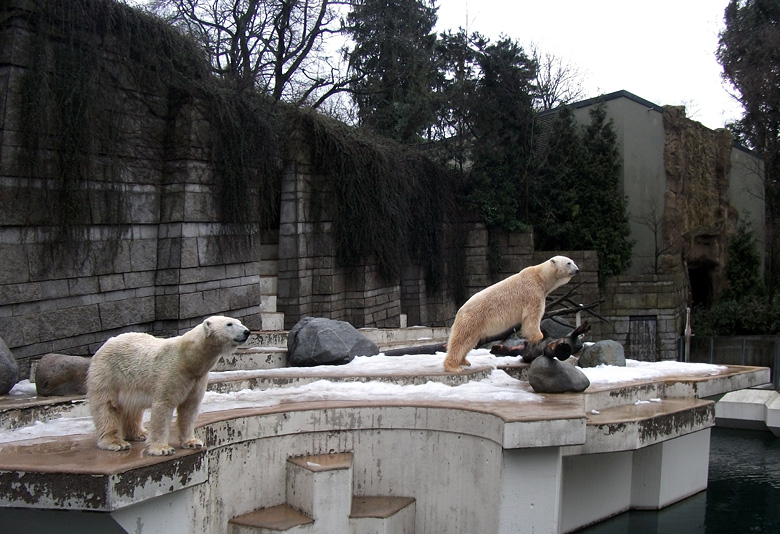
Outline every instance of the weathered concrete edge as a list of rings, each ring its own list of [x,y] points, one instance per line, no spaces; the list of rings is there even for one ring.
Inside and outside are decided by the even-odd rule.
[[[113,511],[182,489],[198,485],[208,480],[208,457],[204,449],[196,454],[173,456],[169,462],[151,464],[113,474],[37,472],[33,471],[0,471],[0,507],[73,510],[107,512]]]

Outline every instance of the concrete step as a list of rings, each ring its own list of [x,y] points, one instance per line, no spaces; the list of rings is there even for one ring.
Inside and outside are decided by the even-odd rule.
[[[415,530],[415,499],[410,497],[376,496],[355,496],[352,500],[352,507],[350,517],[350,525],[352,534],[413,534]]]
[[[325,370],[320,370],[316,373],[307,372],[305,368],[271,369],[261,369],[236,373],[229,373],[225,376],[216,375],[209,378],[208,391],[223,393],[238,392],[246,389],[257,390],[265,390],[286,387],[300,387],[321,380],[336,382],[383,382],[401,385],[421,385],[431,382],[438,382],[452,387],[488,378],[492,372],[492,367],[472,367],[459,374],[449,374],[444,372],[429,374],[400,374],[391,372],[367,374],[347,374],[338,366],[333,366]]]
[[[413,326],[405,328],[362,328],[358,331],[375,343],[382,350],[403,347],[412,347],[447,342],[449,329],[445,327],[433,327]],[[260,331],[253,331],[247,341],[241,348],[245,349],[257,347],[268,348],[287,348],[287,339],[288,331],[266,328],[264,321],[264,329]]]
[[[272,330],[264,329],[266,330],[252,331],[246,342],[242,345],[241,349],[260,348],[274,348],[287,349],[287,336],[288,332],[284,330]]]
[[[293,534],[308,534],[314,532],[313,527],[314,520],[287,504],[257,510],[231,519],[228,523],[228,534],[271,534],[281,532]]]
[[[369,534],[413,534],[415,521],[415,499],[410,497],[382,496],[352,496],[353,456],[351,452],[293,457],[288,458],[286,466],[286,503],[253,511],[231,519],[228,523],[228,534],[262,534],[278,532],[325,534],[334,533]]]
[[[249,348],[240,348],[227,357],[221,357],[217,362],[212,370],[216,372],[242,370],[272,369],[283,368],[287,366],[287,348],[261,347],[251,347]]]
[[[286,490],[287,504],[313,518],[318,527],[318,531],[327,526],[327,532],[348,532],[352,493],[353,459],[352,453],[338,453],[288,458],[286,469]]]
[[[261,317],[262,328],[267,331],[283,330],[284,326],[284,315],[282,312],[270,311],[265,311],[260,313]]]
[[[726,393],[715,405],[715,417],[716,425],[721,427],[771,431],[776,437],[780,437],[780,392],[771,389],[759,388],[751,388]]]

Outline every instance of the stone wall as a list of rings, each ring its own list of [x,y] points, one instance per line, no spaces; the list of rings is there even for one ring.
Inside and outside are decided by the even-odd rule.
[[[143,86],[133,82],[138,67],[124,51],[123,43],[106,39],[100,52],[106,63],[105,90],[118,95],[110,112],[120,127],[121,150],[114,154],[94,153],[88,180],[78,184],[88,218],[67,232],[53,224],[49,216],[60,196],[49,194],[62,188],[54,175],[56,153],[51,139],[40,138],[40,169],[32,175],[21,163],[24,80],[33,58],[36,3],[18,1],[6,9],[0,30],[0,81],[2,108],[0,159],[0,334],[26,371],[30,360],[51,352],[90,354],[109,336],[131,329],[165,335],[183,332],[213,313],[238,316],[251,328],[262,328],[260,311],[276,288],[268,273],[276,264],[265,265],[262,254],[268,252],[273,262],[275,233],[248,235],[220,222],[215,204],[219,189],[202,135],[210,125],[199,102],[169,99],[165,87]],[[123,80],[126,84],[117,91],[114,80]],[[76,36],[89,42],[91,35]]]
[[[478,226],[469,234],[464,271],[468,287],[460,297],[451,289],[429,288],[421,265],[408,265],[399,280],[385,280],[373,262],[348,270],[337,266],[328,208],[312,214],[312,192],[322,195],[328,182],[315,175],[305,146],[288,147],[281,183],[279,228],[246,232],[244,227],[222,223],[219,206],[220,184],[210,152],[210,113],[202,100],[183,96],[159,78],[153,85],[137,78],[139,65],[120,38],[104,38],[99,44],[87,32],[68,36],[100,47],[101,71],[108,74],[100,87],[114,95],[100,112],[116,119],[118,140],[116,153],[91,153],[90,179],[81,184],[89,210],[73,234],[63,234],[48,216],[60,184],[56,181],[52,140],[42,137],[44,162],[34,174],[20,164],[25,76],[32,68],[37,3],[16,0],[6,9],[0,30],[0,82],[3,110],[0,137],[0,334],[26,371],[31,361],[51,351],[90,356],[109,336],[125,331],[145,331],[158,335],[178,335],[211,314],[233,315],[255,330],[288,328],[307,315],[346,320],[358,327],[397,327],[405,315],[411,324],[446,325],[453,319],[459,299],[528,264],[533,244],[529,234],[499,236],[504,269],[491,275],[486,256],[486,230]],[[253,198],[265,193],[252,183],[242,194]],[[107,9],[128,9],[110,1]],[[61,43],[52,37],[51,47]]]
[[[685,281],[681,274],[677,276],[657,275],[641,275],[612,277],[606,283],[603,303],[599,310],[609,322],[602,324],[602,338],[615,340],[624,345],[626,357],[643,361],[674,360],[678,359],[678,343],[685,326],[685,308],[680,304],[685,302]]]
[[[723,287],[723,269],[725,265],[728,239],[735,231],[739,213],[729,201],[729,178],[733,140],[731,134],[725,129],[711,130],[698,123],[686,118],[684,106],[665,106],[663,116],[666,139],[664,151],[667,187],[664,197],[661,273],[689,272],[693,302],[709,305]]]

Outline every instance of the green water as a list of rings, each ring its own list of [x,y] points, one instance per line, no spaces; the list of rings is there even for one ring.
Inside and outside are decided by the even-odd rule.
[[[628,512],[594,526],[580,530],[578,534],[735,534],[752,533],[780,534],[780,439],[769,432],[750,431],[713,428],[711,435],[709,475],[707,490],[657,512],[641,511]]]

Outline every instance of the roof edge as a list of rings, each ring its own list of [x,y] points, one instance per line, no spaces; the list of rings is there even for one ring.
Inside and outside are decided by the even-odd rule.
[[[626,90],[620,90],[615,92],[594,97],[581,101],[570,104],[571,107],[576,109],[619,98],[626,98],[655,111],[663,113],[663,107],[640,97]]]

